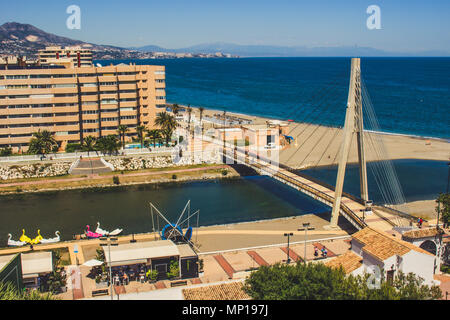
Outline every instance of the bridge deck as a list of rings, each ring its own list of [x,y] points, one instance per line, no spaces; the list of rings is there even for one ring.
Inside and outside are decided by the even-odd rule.
[[[329,199],[324,199],[324,194],[329,196],[332,200],[336,196],[334,191],[322,185],[295,174],[285,169],[276,167],[272,165],[263,164],[264,162],[258,160],[258,163],[246,164],[261,170],[266,170],[274,172],[274,176],[277,176],[278,180],[295,184],[298,188],[303,189],[307,186],[311,188],[311,189],[307,191],[312,191],[316,195],[326,201],[330,204]],[[385,231],[391,230],[393,226],[384,219],[379,218],[374,215],[365,217],[364,221],[368,226]],[[341,206],[344,205],[349,209],[361,220],[364,219],[361,210],[365,209],[365,206],[348,197],[342,196]],[[385,213],[382,214],[389,220],[395,221],[398,218]]]

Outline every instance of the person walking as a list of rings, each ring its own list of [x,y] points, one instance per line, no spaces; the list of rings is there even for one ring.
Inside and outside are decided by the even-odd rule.
[[[318,249],[315,245],[314,248],[314,256],[316,260],[318,256]]]

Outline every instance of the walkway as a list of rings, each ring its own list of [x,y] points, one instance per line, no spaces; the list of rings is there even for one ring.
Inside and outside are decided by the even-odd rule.
[[[6,183],[0,183],[0,187],[9,187],[29,185],[38,185],[51,183],[66,182],[72,182],[88,180],[90,181],[92,180],[105,179],[111,176],[105,175],[101,175],[95,174],[84,177],[77,178],[59,179],[50,179],[31,181],[24,182]],[[122,177],[129,177],[148,176],[164,174],[180,173],[187,172],[195,172],[208,170],[223,169],[229,167],[226,165],[221,165],[217,166],[212,166],[206,167],[185,169],[169,170],[165,170],[146,172],[132,173],[120,175]]]
[[[72,169],[71,174],[74,175],[81,175],[92,174],[90,175],[97,174],[110,172],[113,170],[112,169],[104,164],[100,158],[90,158],[86,159],[83,159],[79,160],[75,167]]]

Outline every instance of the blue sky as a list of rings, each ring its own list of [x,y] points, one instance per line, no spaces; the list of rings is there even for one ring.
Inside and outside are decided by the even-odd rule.
[[[8,5],[2,5],[0,16],[0,24],[11,21],[32,24],[45,31],[72,38],[99,44],[108,44],[126,47],[155,44],[168,48],[179,48],[202,43],[219,42],[291,46],[300,45],[309,46],[334,46],[349,45],[367,46],[392,51],[403,51],[410,52],[428,50],[439,50],[450,51],[450,0],[419,1],[415,0],[325,0],[317,1],[289,0],[207,0],[137,0],[117,1],[93,0],[87,1],[67,0],[23,0],[21,1],[8,1]],[[73,3],[81,7],[81,30],[70,30],[66,28],[66,8]],[[366,26],[367,15],[366,10],[369,5],[378,5],[381,9],[381,30],[368,30]]]

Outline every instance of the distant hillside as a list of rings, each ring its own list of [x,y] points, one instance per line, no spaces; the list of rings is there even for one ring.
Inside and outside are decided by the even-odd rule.
[[[222,52],[245,57],[331,57],[365,56],[369,57],[400,56],[449,56],[450,52],[438,51],[408,52],[390,52],[369,47],[347,46],[325,47],[314,47],[310,48],[303,46],[295,46],[291,47],[283,46],[257,45],[241,45],[217,42],[197,45],[185,48],[175,49],[166,49],[153,45],[135,48],[134,49],[144,52],[157,48],[161,52],[176,52],[209,53]]]
[[[78,45],[93,50],[94,59],[133,59],[146,58],[149,56],[137,51],[118,47],[103,45],[98,45],[55,35],[44,31],[29,24],[23,24],[15,22],[9,22],[0,26],[0,54],[23,55],[29,57],[37,57],[37,50],[42,49],[49,45],[68,46]]]

